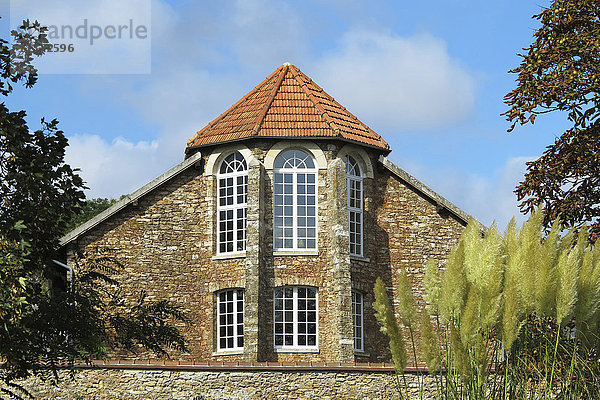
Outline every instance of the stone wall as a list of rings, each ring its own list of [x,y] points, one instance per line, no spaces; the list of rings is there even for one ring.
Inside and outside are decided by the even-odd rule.
[[[174,359],[187,360],[301,362],[381,362],[390,360],[387,341],[379,329],[371,305],[373,301],[372,289],[377,277],[382,276],[396,299],[398,270],[405,267],[412,281],[415,294],[421,299],[423,267],[429,256],[443,261],[463,230],[463,222],[450,214],[441,212],[435,203],[378,163],[378,153],[363,149],[370,159],[374,176],[364,178],[364,257],[354,258],[348,255],[348,234],[346,201],[340,198],[346,192],[343,165],[336,155],[346,143],[316,142],[326,166],[318,171],[318,250],[317,254],[287,255],[273,254],[272,171],[264,167],[270,147],[278,142],[263,140],[249,143],[246,151],[255,158],[249,163],[248,242],[246,255],[228,258],[215,257],[216,217],[216,179],[204,168],[190,168],[114,215],[72,244],[70,248],[92,252],[98,247],[117,249],[119,259],[126,268],[116,277],[130,298],[145,290],[149,300],[167,299],[182,306],[194,323],[181,326],[189,345],[190,354],[173,354]],[[301,353],[275,352],[273,348],[273,288],[283,285],[310,285],[318,288],[319,352]],[[215,354],[215,290],[236,287],[246,288],[245,333],[246,348],[242,354]],[[365,352],[353,354],[352,343],[350,289],[364,293]],[[111,350],[111,358],[153,358],[152,354],[142,351],[133,356]],[[203,149],[205,166],[212,152],[219,153],[224,148]]]
[[[75,400],[162,400],[166,399],[181,400],[278,400],[284,399],[305,400],[321,399],[326,400],[383,400],[400,399],[397,390],[396,377],[392,372],[380,373],[329,371],[177,371],[124,369],[118,370],[92,369],[79,372],[72,378],[63,372],[59,385],[55,386],[36,378],[31,378],[24,382],[24,386],[38,399]],[[420,399],[416,375],[407,375],[409,398]],[[435,392],[435,385],[431,377],[425,376],[425,399],[433,399]]]

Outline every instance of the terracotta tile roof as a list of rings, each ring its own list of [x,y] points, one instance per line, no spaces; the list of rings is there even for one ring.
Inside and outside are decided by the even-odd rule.
[[[285,62],[261,83],[226,111],[193,136],[187,143],[189,148],[254,137],[288,137],[339,138],[379,148],[389,152],[389,145],[378,135],[337,102],[295,66]]]

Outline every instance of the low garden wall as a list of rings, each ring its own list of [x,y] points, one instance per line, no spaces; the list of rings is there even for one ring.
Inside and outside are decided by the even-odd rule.
[[[56,386],[35,376],[21,383],[38,399],[92,399],[96,400],[113,399],[167,399],[206,400],[210,399],[237,400],[305,399],[334,400],[383,400],[399,398],[396,387],[396,376],[389,364],[319,365],[285,365],[273,363],[256,363],[252,365],[210,365],[206,366],[106,364],[83,368],[72,378],[66,371],[60,372],[61,380]],[[406,374],[406,378],[412,398],[420,398],[416,374]],[[434,398],[435,386],[431,377],[425,376],[426,398]]]

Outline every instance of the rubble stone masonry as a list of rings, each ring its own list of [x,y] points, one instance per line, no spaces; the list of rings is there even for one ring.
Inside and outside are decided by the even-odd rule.
[[[397,298],[397,279],[400,268],[407,269],[416,296],[422,304],[422,281],[425,261],[432,256],[443,263],[466,223],[384,167],[378,160],[379,151],[356,147],[356,158],[371,164],[372,176],[364,178],[364,257],[350,257],[348,250],[348,226],[344,162],[336,155],[346,143],[316,141],[306,148],[303,140],[297,146],[313,152],[319,151],[328,165],[318,170],[318,252],[289,255],[273,253],[272,171],[266,168],[265,158],[275,139],[244,142],[255,159],[249,160],[247,235],[246,255],[230,257],[216,256],[216,179],[206,167],[210,154],[223,152],[219,146],[203,148],[203,166],[189,168],[106,220],[89,232],[68,244],[68,255],[79,249],[91,254],[98,248],[115,248],[124,268],[116,277],[128,295],[134,297],[144,290],[149,300],[167,299],[183,307],[193,323],[180,326],[188,342],[189,353],[171,355],[174,360],[244,362],[390,362],[390,356],[386,339],[380,331],[372,308],[374,283],[377,277],[383,277],[393,299]],[[324,391],[322,398],[386,398],[387,388],[394,388],[392,376],[377,374],[330,372],[301,373],[267,372],[232,372],[214,373],[107,371],[102,384],[114,390],[123,385],[134,391],[150,385],[157,394],[167,385],[178,392],[165,398],[190,398],[194,385],[205,385],[208,394],[221,390],[216,382],[234,382],[240,394],[203,395],[197,399],[220,398],[286,398],[273,395],[282,382],[297,388],[298,399],[316,387],[338,387],[340,392],[352,394],[327,397]],[[308,285],[318,288],[318,352],[276,352],[273,345],[273,289],[284,285]],[[228,288],[245,288],[245,347],[243,352],[222,355],[216,352],[216,291]],[[354,353],[352,336],[351,289],[364,294],[364,353]],[[134,355],[111,350],[110,359],[155,358],[153,354],[141,351]],[[102,371],[93,369],[80,376],[93,388]],[[381,394],[367,392],[369,383],[377,382]],[[112,398],[162,398],[157,395],[153,397],[127,397],[121,394]],[[252,386],[254,391],[245,391],[246,384]],[[368,154],[368,160],[361,159],[360,154]]]

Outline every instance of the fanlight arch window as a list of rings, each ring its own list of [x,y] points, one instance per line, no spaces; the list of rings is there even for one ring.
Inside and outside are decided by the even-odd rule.
[[[218,217],[218,230],[217,234],[218,240],[218,254],[225,254],[245,251],[246,247],[247,190],[248,182],[248,170],[246,161],[239,152],[235,152],[226,157],[220,164],[218,176],[218,205],[217,209]]]
[[[349,224],[349,238],[350,254],[356,256],[363,257],[363,212],[364,207],[363,196],[363,175],[359,164],[352,156],[346,156],[344,160],[346,165],[347,185],[348,212]]]
[[[289,149],[280,153],[274,161],[274,251],[299,251],[317,248],[317,171],[313,157],[304,151],[295,149]]]

